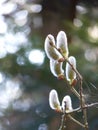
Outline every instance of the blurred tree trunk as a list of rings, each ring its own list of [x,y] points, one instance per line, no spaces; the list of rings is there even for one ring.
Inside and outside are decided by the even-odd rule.
[[[46,34],[44,35],[51,33],[54,35],[58,33],[57,32],[61,30],[62,28],[62,30],[66,30],[67,28],[68,27],[64,26],[66,21],[67,22],[72,22],[75,17],[76,11],[76,7],[78,0],[43,0],[42,2],[43,10],[42,9],[43,24],[42,33]]]

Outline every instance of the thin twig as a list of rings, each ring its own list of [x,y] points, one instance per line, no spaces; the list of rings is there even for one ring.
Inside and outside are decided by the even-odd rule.
[[[65,125],[66,117],[68,117],[73,121],[84,128],[89,129],[84,126],[86,125],[84,125],[72,117],[70,114],[76,112],[80,112],[81,111],[81,107],[77,107],[79,108],[73,109],[73,110],[66,113],[63,113],[61,123],[59,130],[65,130],[66,128],[66,123]],[[90,108],[94,106],[98,105],[98,102],[95,102],[95,103],[84,105],[86,106],[82,108],[82,110],[88,108]]]
[[[70,87],[70,88],[73,93],[80,99],[80,95],[79,94],[73,86]]]
[[[62,116],[61,122],[61,126],[60,126],[59,130],[65,130],[66,128],[65,122],[66,120],[66,115],[65,112]]]
[[[85,128],[85,125],[84,125],[74,118],[69,114],[67,115],[69,118],[70,119],[76,123],[84,128]]]
[[[82,109],[86,109],[87,108],[88,109],[97,105],[98,105],[98,102],[93,103],[89,104],[88,104],[83,107]],[[68,111],[67,114],[70,114],[76,112],[81,112],[81,107],[78,107],[78,108],[71,110],[73,111]]]

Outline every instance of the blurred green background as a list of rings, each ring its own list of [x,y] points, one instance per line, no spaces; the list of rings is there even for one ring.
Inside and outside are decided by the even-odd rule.
[[[68,37],[68,43],[70,54],[76,57],[77,61],[77,68],[84,78],[83,87],[86,100],[87,103],[90,103],[98,101],[98,90],[97,92],[98,84],[98,21],[98,0],[52,0],[54,1],[48,0],[0,0],[0,130],[58,130],[60,125],[61,115],[57,113],[50,109],[48,100],[48,96],[51,89],[56,89],[58,93],[61,101],[66,94],[70,94],[72,98],[74,108],[78,107],[79,102],[75,96],[71,93],[67,87],[66,83],[57,79],[51,74],[49,66],[49,61],[45,54],[44,47],[44,41],[46,36],[50,33],[56,37],[57,33],[61,30],[65,31]],[[88,109],[88,122],[91,130],[98,130],[98,108],[96,107]],[[72,122],[66,122],[67,126],[66,130],[82,130],[81,127]],[[82,113],[76,113],[72,116],[81,121],[82,121]],[[78,89],[78,86],[75,87]]]

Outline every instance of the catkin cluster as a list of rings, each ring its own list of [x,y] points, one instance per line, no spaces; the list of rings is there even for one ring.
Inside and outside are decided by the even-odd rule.
[[[50,34],[46,37],[45,42],[45,50],[46,54],[50,61],[50,70],[53,75],[59,79],[66,79],[68,83],[72,86],[73,86],[73,85],[76,81],[76,74],[74,70],[73,69],[73,68],[76,69],[76,60],[74,56],[69,56],[69,52],[68,48],[67,37],[64,31],[60,31],[57,35],[56,40],[55,40],[54,36]],[[61,106],[59,100],[58,96],[57,91],[53,89],[53,90],[50,91],[49,98],[49,103],[51,108],[57,111],[65,111],[67,112],[72,111],[72,104],[70,96],[68,95],[65,96],[62,101],[62,105]],[[64,61],[68,61],[66,63],[65,69],[63,69],[63,63]],[[64,109],[66,108],[66,110]],[[66,107],[65,106],[66,104]]]

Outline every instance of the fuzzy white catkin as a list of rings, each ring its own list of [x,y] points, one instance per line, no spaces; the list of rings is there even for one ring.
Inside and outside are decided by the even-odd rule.
[[[47,56],[49,59],[52,59],[52,60],[59,60],[60,58],[62,58],[62,55],[59,53],[59,51],[58,51],[52,45],[55,45],[55,40],[54,37],[50,34],[46,37],[46,39],[45,39],[45,45],[44,44],[45,52],[46,52]],[[51,44],[53,44],[51,45]]]
[[[54,89],[50,91],[49,96],[49,104],[52,109],[57,110],[59,111],[60,109],[60,100],[59,102],[57,91]]]
[[[55,60],[50,60],[50,68],[51,72],[55,77],[59,77],[60,75],[64,75],[64,71],[62,67],[63,63],[64,62],[53,61]]]
[[[73,110],[72,105],[71,97],[68,95],[67,95],[63,98],[62,103],[62,105],[63,111],[67,112],[71,112]]]
[[[63,55],[67,58],[69,53],[68,49],[67,38],[67,37],[64,31],[60,31],[57,36],[57,48],[60,48],[62,51]]]
[[[69,64],[70,63],[66,63],[66,71],[65,69],[66,75],[66,79],[70,82],[72,82],[75,78],[76,80],[76,74],[72,68]],[[76,69],[76,61],[75,57],[71,56],[68,58],[68,59],[71,64],[72,64],[75,69]]]

